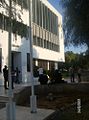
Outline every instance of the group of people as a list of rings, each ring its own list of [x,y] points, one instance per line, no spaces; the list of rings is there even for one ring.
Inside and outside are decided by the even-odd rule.
[[[71,82],[75,82],[75,75],[77,72],[77,76],[78,82],[81,82],[81,68],[78,67],[76,70],[74,67],[70,67],[69,70],[70,74],[70,78]],[[37,70],[39,74],[39,79],[40,83],[45,84],[47,84],[48,80],[48,77],[45,72],[43,68],[41,67],[40,66],[38,70]],[[13,83],[16,82],[14,83],[19,83],[20,82],[19,79],[19,75],[20,71],[19,70],[17,66],[15,70],[11,72],[12,87],[13,90],[14,86]],[[7,90],[9,86],[8,73],[8,67],[5,65],[3,69],[4,83],[5,90],[6,88]],[[61,81],[62,77],[62,76],[61,76],[58,74],[57,73],[59,72],[56,71],[55,73],[54,71],[55,75],[53,74],[55,80],[56,78],[58,82],[58,79],[59,81],[59,76],[61,77],[60,79]]]
[[[14,82],[19,83],[19,76],[20,70],[19,72],[18,67],[16,67],[16,70],[12,71],[11,74],[11,78],[12,82],[11,80],[12,84],[12,89],[14,89]],[[8,67],[5,65],[3,69],[4,83],[4,88],[7,89],[8,89],[9,85],[9,81],[8,78],[9,80],[8,75]],[[14,78],[15,78],[15,79],[14,80]]]
[[[75,82],[75,75],[76,73],[77,77],[78,82],[81,82],[81,68],[79,66],[76,70],[74,67],[70,67],[69,71],[70,75],[70,78],[71,82]]]
[[[45,70],[41,67],[39,67],[37,71],[38,71],[39,77],[39,82],[42,84],[47,84],[48,80],[48,76],[46,74]]]
[[[42,67],[39,67],[37,71],[38,71],[39,77],[38,81],[42,84],[50,84],[61,83],[65,82],[62,80],[62,75],[60,70],[58,69],[54,69],[54,68],[48,72],[48,75],[46,72]]]

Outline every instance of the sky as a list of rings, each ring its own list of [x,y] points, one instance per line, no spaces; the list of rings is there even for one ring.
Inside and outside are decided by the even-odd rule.
[[[61,0],[47,0],[60,12],[61,12],[61,8],[59,6],[59,1]]]
[[[66,46],[65,51],[73,51],[75,53],[81,53],[85,51],[86,51],[87,47],[84,45],[83,45],[79,47],[69,46],[71,47],[67,47]],[[62,13],[62,9],[59,4],[59,1],[61,0],[47,0],[61,13]]]

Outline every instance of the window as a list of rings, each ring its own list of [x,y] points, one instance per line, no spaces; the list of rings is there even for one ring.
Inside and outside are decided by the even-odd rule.
[[[33,36],[33,44],[36,45],[37,44],[36,41],[36,36]]]
[[[47,41],[47,49],[49,49],[49,41]]]
[[[44,48],[46,48],[46,40],[44,40]]]
[[[1,72],[2,60],[2,49],[0,47],[0,72]]]
[[[33,9],[33,22],[35,22],[35,0],[32,1]]]
[[[37,23],[39,26],[40,22],[39,18],[40,20],[40,13],[39,8],[40,10],[39,5],[40,1],[38,0],[37,1]]]
[[[41,38],[37,37],[37,46],[40,46],[40,39]]]
[[[43,47],[43,40],[44,39],[40,38],[40,46]]]
[[[30,55],[31,54],[27,53],[27,71],[30,72]]]

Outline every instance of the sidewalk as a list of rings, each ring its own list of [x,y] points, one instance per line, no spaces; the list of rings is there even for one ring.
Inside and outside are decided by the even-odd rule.
[[[13,94],[14,93],[18,93],[26,87],[29,86],[31,86],[31,83],[21,83],[19,84],[14,84]],[[8,93],[8,89],[5,90],[3,85],[1,85],[0,88],[0,97],[2,95],[6,95],[7,97]],[[34,86],[37,85],[41,84],[38,82],[34,82]]]
[[[43,120],[47,117],[54,112],[54,110],[46,109],[37,109],[37,113],[31,113],[30,111],[30,107],[26,107],[16,106],[16,120]],[[6,120],[6,108],[4,108],[0,110],[0,120]]]
[[[31,113],[30,107],[28,107],[16,106],[16,120],[43,120],[47,117],[54,112],[54,110],[48,109],[41,109],[37,108],[37,113]],[[29,86],[31,86],[31,83],[27,84],[15,84],[15,88],[13,89],[13,93],[18,93],[26,87]],[[0,95],[1,99],[3,96],[6,97],[8,96],[8,90],[5,90],[3,86],[0,86]],[[2,109],[0,109],[0,120],[6,120],[6,107]]]

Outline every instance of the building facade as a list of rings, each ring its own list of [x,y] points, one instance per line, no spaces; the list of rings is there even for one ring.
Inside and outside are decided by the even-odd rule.
[[[33,35],[33,62],[34,66],[40,66],[44,68],[45,69],[50,70],[53,66],[56,70],[58,68],[58,64],[59,62],[63,62],[65,61],[64,52],[64,42],[62,24],[62,17],[58,11],[46,0],[32,0],[32,5],[33,11],[32,9],[33,21],[33,27],[32,31]],[[29,28],[29,17],[30,19],[29,12],[30,12],[28,8],[29,1],[27,0],[12,0],[12,21],[11,48],[11,64],[12,70],[15,70],[16,67],[18,67],[20,71],[20,81],[25,82],[30,82],[30,51],[29,34],[28,36]],[[4,2],[0,2],[1,6],[0,11],[0,84],[3,84],[3,75],[2,70],[5,64],[6,65],[8,66],[8,26],[9,22],[8,11],[9,0],[5,0]]]

